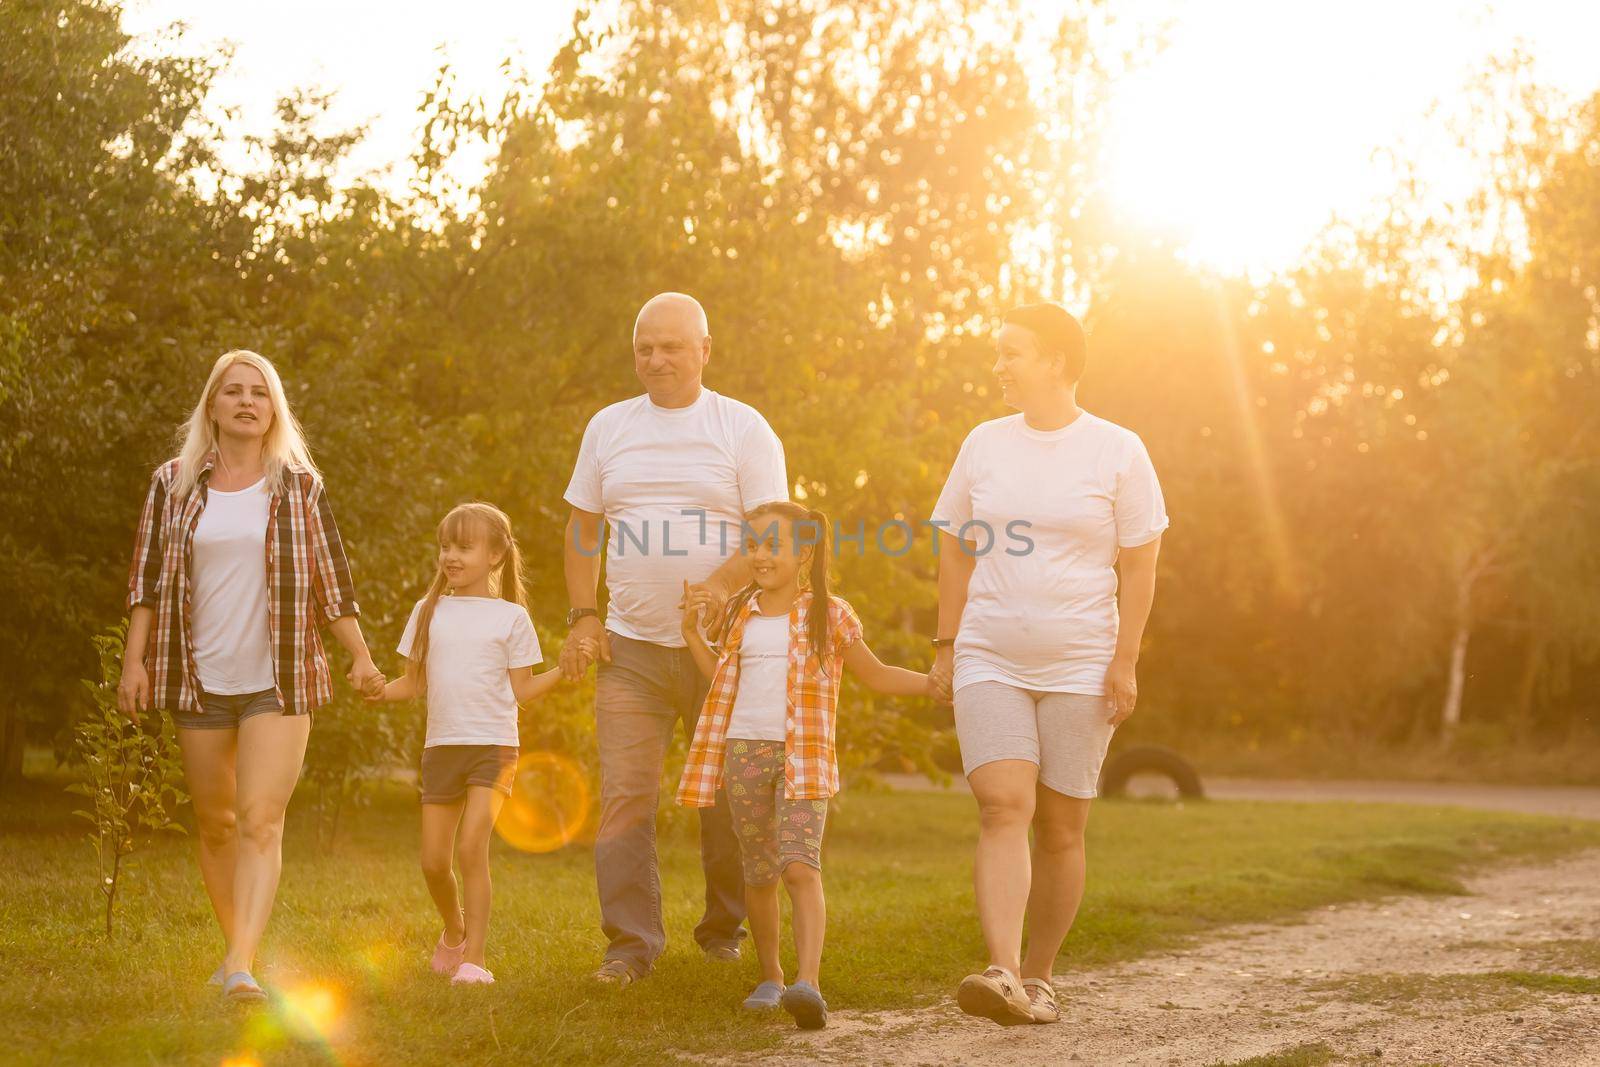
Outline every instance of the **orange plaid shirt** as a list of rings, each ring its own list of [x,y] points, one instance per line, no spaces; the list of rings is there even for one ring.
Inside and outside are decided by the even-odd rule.
[[[790,800],[823,799],[836,795],[840,788],[835,742],[836,711],[843,670],[843,651],[862,637],[862,626],[852,607],[840,597],[830,597],[827,648],[822,656],[812,656],[806,618],[812,594],[803,590],[790,611],[786,690],[785,797]],[[712,807],[722,779],[728,728],[738,688],[740,662],[739,649],[746,624],[755,607],[755,596],[748,597],[730,624],[710,687],[699,717],[676,799],[679,804],[694,807]]]

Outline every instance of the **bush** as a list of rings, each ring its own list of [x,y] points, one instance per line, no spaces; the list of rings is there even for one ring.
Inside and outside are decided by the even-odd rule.
[[[93,700],[93,710],[80,721],[75,732],[75,751],[85,765],[85,779],[68,786],[68,791],[91,798],[91,809],[74,811],[95,827],[88,836],[97,854],[99,890],[105,899],[105,928],[108,939],[112,934],[114,907],[126,865],[123,861],[135,851],[140,835],[170,830],[184,833],[171,814],[187,797],[182,785],[181,761],[174,736],[159,712],[136,724],[118,710],[116,692],[127,629],[125,620],[109,632],[93,638],[100,665],[100,680],[82,682]]]

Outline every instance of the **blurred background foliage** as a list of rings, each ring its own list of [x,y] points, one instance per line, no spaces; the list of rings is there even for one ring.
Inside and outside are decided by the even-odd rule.
[[[707,385],[760,408],[784,441],[795,492],[849,529],[866,523],[868,552],[846,543],[835,568],[881,656],[925,667],[936,565],[926,538],[898,559],[871,550],[879,523],[925,519],[965,432],[1005,411],[989,381],[991,324],[1009,304],[1048,297],[1083,312],[1092,340],[1083,406],[1137,431],[1150,446],[1172,513],[1131,733],[1184,746],[1211,768],[1355,774],[1394,769],[1395,752],[1431,767],[1595,780],[1600,658],[1600,98],[1575,105],[1539,91],[1513,57],[1482,75],[1482,109],[1504,128],[1477,196],[1447,205],[1405,183],[1374,225],[1334,225],[1296,268],[1268,277],[1219,276],[1115,218],[1097,176],[1106,85],[1155,42],[1113,41],[1104,3],[1085,2],[1039,38],[1004,0],[629,1],[580,14],[540,88],[521,82],[500,101],[464,98],[447,68],[416,106],[418,138],[404,189],[333,177],[361,130],[328,132],[315,91],[286,98],[249,171],[219,161],[224,121],[205,106],[223,60],[129,40],[115,3],[8,0],[0,6],[0,624],[0,772],[16,778],[27,743],[65,753],[99,632],[117,618],[143,488],[220,351],[247,346],[277,362],[324,471],[356,572],[369,642],[392,671],[394,638],[431,572],[433,524],[456,501],[487,498],[510,512],[528,557],[533,612],[551,658],[560,641],[562,494],[586,419],[601,406],[636,393],[628,338],[637,306],[658,290],[692,291],[709,309],[715,344]],[[345,695],[318,722],[307,774],[336,799],[417,751],[421,709],[371,709]],[[947,708],[874,701],[853,690],[840,714],[850,768],[928,766],[951,753]],[[525,745],[592,757],[587,689],[544,702],[527,719]],[[463,189],[443,165],[469,139],[497,146],[487,177]]]

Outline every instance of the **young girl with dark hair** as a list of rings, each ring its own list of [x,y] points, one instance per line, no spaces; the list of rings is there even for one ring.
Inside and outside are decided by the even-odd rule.
[[[783,1006],[803,1029],[824,1027],[828,1012],[818,984],[826,915],[819,856],[828,799],[839,791],[835,720],[843,666],[871,690],[890,695],[929,696],[928,675],[882,664],[865,643],[857,614],[844,599],[828,594],[827,521],[821,513],[784,500],[759,507],[747,515],[744,546],[755,581],[731,599],[722,617],[720,645],[715,652],[704,634],[706,598],[686,588],[682,632],[699,669],[713,680],[696,728],[677,797],[679,803],[700,808],[713,805],[718,787],[725,787],[742,855],[749,922],[762,973],[760,982],[743,1004],[753,1011]],[[785,988],[779,948],[779,880],[787,887],[792,906],[798,971],[796,983]]]

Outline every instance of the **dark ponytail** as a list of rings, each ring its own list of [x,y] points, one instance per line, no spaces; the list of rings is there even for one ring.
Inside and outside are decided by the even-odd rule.
[[[809,582],[812,595],[807,622],[811,649],[821,667],[826,671],[826,656],[830,602],[828,583],[828,526],[826,518],[820,510],[808,509],[804,521],[814,526],[816,532],[809,574]]]

